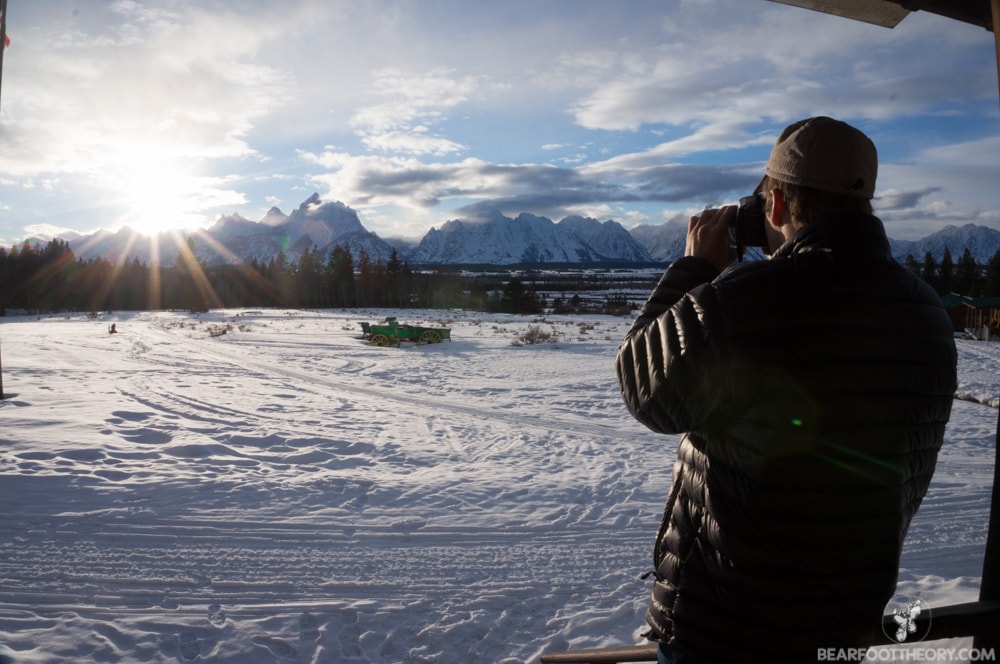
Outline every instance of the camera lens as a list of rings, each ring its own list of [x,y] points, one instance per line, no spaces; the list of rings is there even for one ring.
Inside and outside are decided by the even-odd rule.
[[[766,220],[764,212],[764,198],[762,194],[754,194],[740,199],[734,218],[729,230],[730,243],[737,247],[768,247],[768,240],[766,230]]]

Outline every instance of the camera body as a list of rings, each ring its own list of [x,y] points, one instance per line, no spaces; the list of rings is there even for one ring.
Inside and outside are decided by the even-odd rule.
[[[741,250],[746,247],[758,247],[767,248],[769,244],[766,230],[767,224],[764,209],[765,197],[760,193],[744,197],[739,200],[737,210],[729,229],[729,243]]]

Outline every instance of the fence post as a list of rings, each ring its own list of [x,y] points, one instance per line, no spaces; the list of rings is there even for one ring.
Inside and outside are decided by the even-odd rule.
[[[1000,513],[1000,474],[1000,417],[999,411],[996,438],[996,458],[986,543],[979,600],[983,602],[994,600],[1000,600]],[[974,643],[975,648],[987,648],[1000,649],[1000,633],[994,629],[977,634]]]
[[[0,85],[2,85],[2,78],[3,56],[6,44],[7,0],[0,0]]]

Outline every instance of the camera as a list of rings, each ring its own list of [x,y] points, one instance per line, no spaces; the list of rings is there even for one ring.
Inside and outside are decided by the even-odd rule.
[[[767,225],[764,209],[765,197],[760,193],[744,197],[739,200],[737,210],[729,229],[729,238],[730,244],[738,248],[742,254],[743,247],[768,247],[768,239],[766,231]]]

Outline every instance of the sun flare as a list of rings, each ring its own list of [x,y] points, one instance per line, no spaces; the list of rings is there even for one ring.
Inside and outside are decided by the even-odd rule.
[[[111,190],[112,206],[120,210],[117,222],[147,235],[194,227],[203,219],[197,212],[204,208],[203,193],[205,185],[204,179],[193,173],[191,161],[179,157],[170,150],[147,145],[135,145],[119,149],[105,174],[108,186]]]

